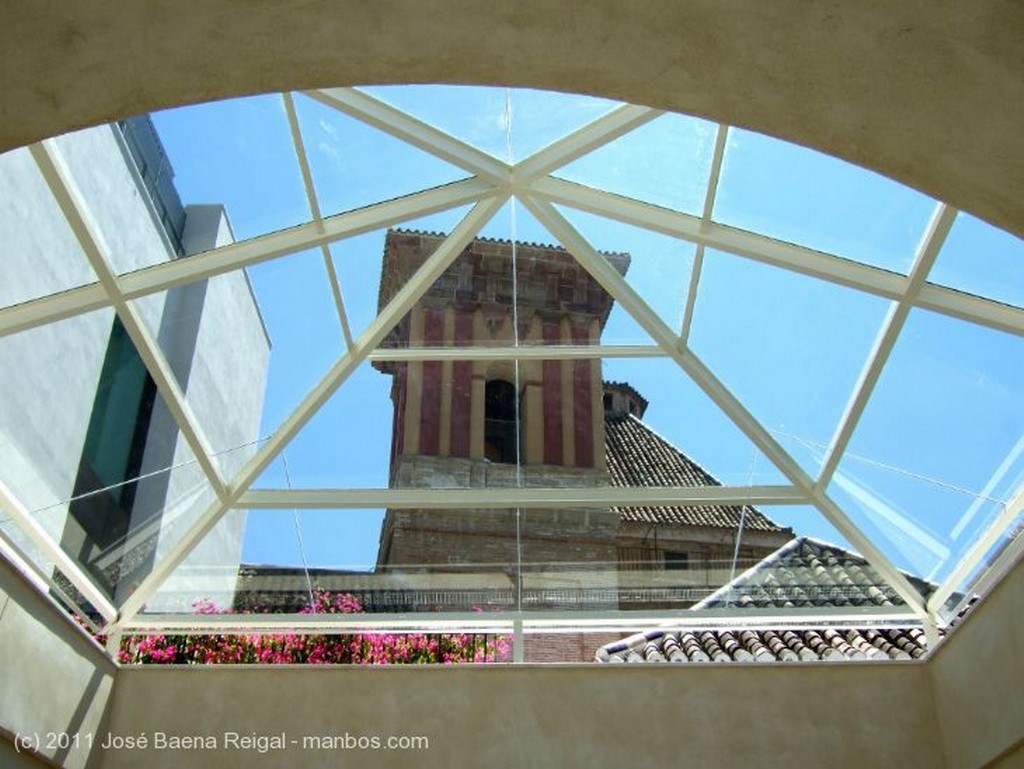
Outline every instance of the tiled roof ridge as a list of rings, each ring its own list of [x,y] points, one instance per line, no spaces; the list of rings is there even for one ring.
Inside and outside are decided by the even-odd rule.
[[[813,661],[910,660],[923,656],[925,649],[924,632],[919,628],[836,628],[828,627],[802,628],[755,628],[739,626],[658,628],[635,634],[599,648],[595,655],[596,661],[604,663],[683,663],[737,662],[746,663]]]
[[[755,593],[759,588],[765,596],[772,587],[779,588],[779,583],[775,575],[775,566],[784,577],[787,570],[795,567],[787,561],[794,557],[804,562],[795,568],[825,569],[831,581],[828,590],[839,590],[841,595],[834,596],[838,605],[854,600],[870,600],[880,605],[893,605],[894,590],[891,585],[864,556],[856,552],[811,536],[802,535],[796,537],[737,576],[691,608],[698,609],[716,608],[722,604],[741,606],[743,602],[736,599],[737,594],[743,595],[744,586]],[[921,578],[901,570],[917,590],[925,586],[936,587]],[[812,563],[804,552],[805,546],[809,547],[817,566]],[[767,575],[762,583],[757,579],[762,573]],[[841,570],[835,572],[832,567],[841,564]],[[843,564],[827,563],[841,559]],[[854,597],[847,596],[847,591],[853,591]]]
[[[632,385],[626,381],[602,380],[602,389],[613,388],[621,388],[626,390],[643,402],[645,404],[649,404],[649,401]]]
[[[735,585],[740,584],[768,568],[782,563],[784,559],[797,552],[808,538],[803,536],[795,537],[784,545],[753,565],[702,600],[694,605],[691,609],[703,609],[711,607],[724,597],[728,598]]]
[[[707,486],[722,486],[721,482],[703,466],[677,447],[674,443],[634,414],[615,414],[605,413],[605,425],[630,425],[655,443],[657,450],[671,456],[680,466],[685,467],[686,473],[694,477],[692,487]],[[780,525],[756,508],[748,504],[720,505],[710,503],[706,505],[686,506],[675,506],[670,509],[699,509],[706,508],[724,511],[731,509],[755,516],[757,522],[753,524],[754,528],[763,531],[785,532],[790,530]],[[630,475],[638,475],[637,470],[643,470],[642,467],[631,467],[632,473],[623,473],[616,484],[616,471],[612,473],[612,484],[626,488],[635,487],[653,487],[659,484],[638,482]],[[614,508],[624,517],[629,510],[643,510],[646,506],[626,505],[619,505]],[[716,527],[734,528],[736,522],[722,523],[709,520],[698,524]],[[609,448],[612,437],[606,430],[606,453],[614,456],[614,452]],[[628,437],[628,433],[620,433],[619,442]]]
[[[515,240],[508,238],[500,238],[478,235],[473,238],[473,242],[482,242],[503,245],[512,245],[558,251],[572,255],[564,246],[552,243],[541,243],[533,241]],[[451,234],[440,231],[421,230],[413,228],[393,227],[388,231],[400,234],[446,238]],[[608,256],[631,256],[629,252],[597,250],[600,254]]]

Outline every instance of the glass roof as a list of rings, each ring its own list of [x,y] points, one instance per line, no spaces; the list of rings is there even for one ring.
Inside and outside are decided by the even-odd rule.
[[[847,600],[794,610],[797,585],[758,615],[761,622],[904,622],[942,632],[963,608],[976,582],[1005,567],[1019,548],[1024,480],[1024,250],[1019,239],[883,177],[796,145],[687,116],[581,96],[490,88],[403,86],[266,95],[177,109],[53,139],[0,157],[0,233],[11,248],[0,285],[0,357],[7,372],[0,399],[0,545],[33,567],[49,588],[109,632],[220,626],[224,616],[195,618],[195,605],[213,600],[238,627],[289,627],[316,586],[357,595],[366,612],[320,624],[396,628],[468,626],[640,630],[658,623],[728,623],[751,617],[730,600],[689,608],[725,587],[740,591],[792,537],[811,537],[863,558],[890,599],[867,606]]]

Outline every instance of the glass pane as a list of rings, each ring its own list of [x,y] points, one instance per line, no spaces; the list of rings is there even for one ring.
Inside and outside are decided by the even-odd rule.
[[[429,89],[413,86],[369,86],[362,90],[498,158],[519,161],[614,108],[617,103],[595,97],[522,89],[506,89],[464,86],[433,86]],[[507,109],[511,105],[512,157],[509,159]]]
[[[190,614],[224,613],[234,611],[246,526],[245,511],[231,510],[225,514],[179,565],[172,571],[142,609],[143,614],[181,613]]]
[[[740,129],[731,129],[714,210],[715,221],[887,269],[906,272],[912,264],[917,247],[935,206],[932,200],[889,179],[812,150]]]
[[[604,362],[602,378],[610,384],[622,383],[639,394],[646,408],[635,411],[654,433],[690,458],[725,486],[737,486],[768,484],[787,484],[785,477],[696,384],[670,359],[611,359]],[[613,398],[611,406],[615,409],[622,405],[618,398]],[[625,400],[627,413],[631,397]]]
[[[961,579],[940,610],[940,615],[948,622],[956,624],[962,620],[964,615],[976,601],[980,595],[986,595],[1014,566],[1015,560],[1021,544],[1020,536],[1024,529],[1024,515],[1018,515],[996,538],[993,544],[989,547],[973,570]]]
[[[0,409],[5,483],[43,526],[49,535],[117,601],[128,595],[153,566],[168,543],[212,498],[209,486],[122,324],[108,311],[99,311],[2,339],[0,356],[8,358],[7,371],[19,371],[19,377],[5,377]]]
[[[912,312],[832,484],[839,500],[847,499],[867,520],[881,527],[885,538],[879,542],[896,561],[913,571],[942,579],[1024,478],[1024,413],[1019,406],[1024,395],[1024,372],[1019,365],[1024,349],[1021,339],[923,311]]]
[[[410,221],[389,230],[378,230],[333,243],[330,249],[344,299],[346,312],[353,337],[358,338],[366,331],[390,298],[402,288],[416,270],[472,208],[466,206]],[[387,258],[398,248],[398,241],[415,240],[423,235],[423,248],[417,250],[416,258],[400,261],[396,259],[393,268]],[[406,346],[396,335],[383,342],[387,346]],[[443,281],[458,273],[458,267],[451,267],[447,272]],[[381,295],[381,280],[387,274],[386,294]]]
[[[153,119],[174,168],[176,185],[185,204],[219,203],[230,212],[231,227],[236,239],[243,240],[290,227],[309,220],[311,216],[281,95],[268,94],[189,106],[155,113]]]
[[[1024,307],[1024,241],[1008,232],[1001,230],[965,213],[960,212],[929,276],[930,281],[1020,307]]]
[[[702,119],[676,114],[665,114],[619,138],[555,172],[556,176],[661,206],[697,215],[702,214],[715,141],[716,125]]]
[[[459,139],[500,159],[507,159],[507,148],[505,108],[505,91],[499,88],[472,86],[432,86],[428,88],[401,85],[397,86],[370,86],[360,89]]]
[[[152,337],[156,340],[225,479],[230,481],[254,452],[259,438],[279,423],[313,384],[318,363],[330,355],[331,341],[336,355],[340,355],[337,326],[322,260],[316,252],[308,252],[176,287],[134,301]],[[303,355],[301,367],[295,367],[296,355]],[[321,363],[320,370],[325,371],[333,360]]]
[[[179,247],[185,235],[184,216],[172,184],[156,186],[146,183],[140,175],[136,159],[131,157],[126,141],[130,140],[129,121],[118,125],[85,130],[59,137],[56,141],[57,151],[64,161],[106,251],[105,255],[116,273],[127,272],[174,258],[182,252]],[[173,169],[167,167],[166,173],[173,177]]]
[[[7,373],[0,381],[0,478],[29,511],[59,510],[40,519],[52,537],[60,542],[68,501],[75,495],[86,441],[97,402],[102,401],[123,368],[120,359],[111,349],[112,330],[115,322],[113,310],[101,310],[0,338],[0,369]],[[130,422],[118,434],[131,444]],[[135,365],[130,373],[137,376],[139,368]],[[111,423],[111,430],[119,429],[118,423]],[[139,409],[139,397],[135,398],[135,409]]]
[[[623,507],[557,510],[523,510],[519,523],[519,543],[522,554],[521,598],[524,610],[581,611],[673,612],[694,607],[792,540],[793,531],[773,525],[770,513],[739,504],[675,508]]]
[[[559,209],[568,220],[625,278],[627,284],[642,297],[660,319],[675,334],[679,334],[682,328],[686,301],[695,255],[695,246],[670,237],[570,209]],[[615,303],[602,330],[601,339],[604,344],[653,344],[652,339],[619,304]],[[606,296],[605,290],[595,284],[594,293]]]
[[[7,559],[11,566],[18,571],[39,591],[51,595],[79,624],[95,634],[105,622],[100,614],[74,586],[72,582],[54,563],[51,559],[43,555],[41,549],[23,533],[20,527],[0,513],[0,557]]]
[[[520,162],[539,150],[598,118],[617,107],[619,103],[590,96],[524,89],[508,89],[512,112],[511,119],[512,161]]]
[[[360,365],[322,407],[314,414],[287,446],[283,458],[273,463],[256,482],[257,488],[288,488],[289,484],[297,488],[387,488],[392,447],[392,428],[395,418],[391,397],[392,386],[391,377],[383,375],[377,364],[367,362]]]
[[[428,188],[443,185],[468,176],[467,172],[324,104],[298,94],[295,101],[304,143],[322,214],[328,216]]]
[[[0,308],[93,282],[96,278],[76,239],[27,149],[19,149],[0,155],[0,190],[17,190],[17,194],[5,194],[0,201],[0,240],[4,245],[4,257],[0,262]]]
[[[336,362],[346,349],[323,255],[320,251],[307,251],[247,268],[245,272],[253,291],[257,311],[264,327],[269,350],[261,348],[256,323],[251,314],[232,321],[237,323],[246,318],[252,347],[261,355],[250,363],[250,381],[244,387],[255,396],[261,382],[265,381],[266,394],[257,433],[250,426],[249,441],[257,436],[268,436],[282,423]]]
[[[856,385],[890,303],[856,291],[709,249],[705,254],[690,339],[691,348],[762,423],[789,447],[803,443],[808,449],[820,447],[820,452],[796,449],[794,456],[809,473],[818,471],[817,455],[823,456]]]

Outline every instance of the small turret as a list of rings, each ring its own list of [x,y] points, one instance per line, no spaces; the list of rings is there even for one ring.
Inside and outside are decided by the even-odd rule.
[[[636,390],[626,382],[603,382],[603,402],[606,415],[623,417],[627,415],[633,415],[642,420],[649,402]]]

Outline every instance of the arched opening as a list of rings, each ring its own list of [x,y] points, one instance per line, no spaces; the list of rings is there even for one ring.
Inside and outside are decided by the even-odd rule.
[[[484,450],[486,459],[494,462],[512,464],[517,461],[518,434],[516,413],[518,404],[514,385],[506,380],[495,379],[487,382],[485,390]]]

